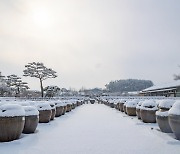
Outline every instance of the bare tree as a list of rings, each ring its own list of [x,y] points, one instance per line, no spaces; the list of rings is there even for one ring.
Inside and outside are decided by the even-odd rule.
[[[16,96],[20,96],[20,93],[30,88],[27,86],[27,83],[22,81],[20,76],[19,78],[17,75],[12,74],[12,75],[7,76],[6,82],[8,86],[9,87],[15,90],[15,92]]]
[[[43,63],[37,62],[38,63],[34,62],[31,62],[33,63],[29,63],[26,65],[25,66],[26,69],[22,72],[24,72],[24,75],[22,76],[26,76],[38,78],[40,82],[41,94],[42,98],[44,96],[43,89],[43,81],[49,78],[56,78],[57,76],[55,71],[50,68],[47,68],[46,65],[45,67]]]

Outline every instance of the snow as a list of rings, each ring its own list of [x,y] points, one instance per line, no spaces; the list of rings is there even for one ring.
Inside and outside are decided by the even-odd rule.
[[[140,101],[139,102],[136,107],[136,109],[140,109],[141,106],[143,102],[142,100]]]
[[[136,108],[137,104],[138,104],[139,100],[130,100],[132,101],[128,101],[126,104],[126,107],[135,108]]]
[[[180,81],[172,81],[174,82],[165,83],[160,85],[156,85],[143,90],[143,91],[147,91],[154,90],[167,88],[171,88],[175,87],[180,86]]]
[[[55,103],[51,101],[47,103],[49,103],[51,107],[51,109],[56,109]]]
[[[51,107],[49,103],[45,102],[40,102],[42,103],[39,102],[36,104],[35,105],[39,111],[46,110],[51,110]]]
[[[140,108],[140,109],[147,110],[154,110],[152,111],[157,110],[158,110],[157,103],[156,104],[155,100],[147,100],[143,101],[143,102]]]
[[[25,116],[25,112],[22,106],[21,106],[17,104],[3,104],[5,105],[1,105],[0,108],[0,117],[10,117],[21,116]]]
[[[162,111],[156,111],[156,115],[159,116],[164,117],[168,117],[168,111],[160,112]]]
[[[66,106],[66,104],[60,101],[56,101],[58,102],[55,102],[56,107]]]
[[[63,154],[132,154],[136,153],[141,154],[156,154],[154,153],[163,154],[167,154],[171,153],[175,154],[179,154],[180,150],[180,141],[175,140],[173,134],[162,133],[159,129],[157,124],[146,124],[136,118],[138,117],[133,118],[128,116],[121,112],[113,108],[110,108],[102,104],[85,104],[68,113],[63,116],[57,118],[49,123],[45,124],[39,124],[36,133],[32,134],[23,134],[19,140],[11,141],[13,142],[0,143],[0,153],[5,154],[48,154],[52,153]]]
[[[175,100],[171,99],[163,99],[165,100],[160,100],[156,101],[160,104],[159,105],[158,104],[159,108],[163,108],[170,109],[173,105],[175,102]]]
[[[28,116],[39,115],[39,112],[36,107],[32,106],[25,106],[23,107],[25,111],[25,116]]]
[[[169,111],[168,114],[179,115],[180,115],[180,100],[179,100],[175,102],[172,107]]]

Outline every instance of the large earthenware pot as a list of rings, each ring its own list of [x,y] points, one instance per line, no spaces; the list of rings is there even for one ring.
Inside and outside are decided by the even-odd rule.
[[[178,102],[177,100],[169,111],[168,113],[169,117],[169,123],[173,133],[174,133],[177,139],[180,140],[180,102],[178,99]]]
[[[56,113],[56,107],[54,102],[49,102],[49,105],[50,103],[52,113],[51,114],[51,119],[49,120],[54,120]]]
[[[142,104],[140,110],[141,118],[143,122],[148,123],[156,123],[156,116],[155,114],[158,109],[157,104],[154,100],[145,100]]]
[[[95,103],[95,99],[90,99],[90,103],[93,104]]]
[[[42,123],[48,123],[50,121],[52,112],[51,107],[49,103],[45,103],[41,102],[42,103],[37,103],[37,105],[36,105],[39,112],[39,122]]]
[[[34,133],[38,125],[39,119],[39,112],[36,107],[32,106],[25,106],[23,107],[25,111],[25,124],[24,126],[23,133],[29,134],[30,133]]]
[[[126,101],[123,105],[123,109],[125,114],[127,114],[126,106],[127,102]]]
[[[61,102],[57,102],[55,103],[56,107],[56,113],[55,117],[59,117],[59,116],[63,115],[64,111],[64,107],[65,105]]]
[[[136,114],[139,120],[140,118],[141,120],[140,108],[143,102],[142,100],[137,104],[136,109]]]
[[[72,109],[72,104],[71,103],[67,103],[66,106],[66,112],[70,112]]]
[[[171,108],[175,101],[171,99],[166,99],[168,100],[162,100],[158,101],[159,103],[158,107],[159,109],[156,113],[156,120],[161,131],[165,133],[172,133],[171,127],[170,127],[168,119],[168,112],[170,108]]]
[[[132,101],[128,101],[126,104],[126,111],[129,116],[136,116],[136,109],[137,103],[140,101],[136,100],[130,100]]]
[[[122,112],[124,112],[124,110],[123,106],[126,101],[127,100],[121,100],[119,104],[119,110]]]
[[[19,138],[23,130],[25,121],[25,112],[22,106],[15,104],[5,104],[0,106],[0,142],[5,142],[15,140]]]

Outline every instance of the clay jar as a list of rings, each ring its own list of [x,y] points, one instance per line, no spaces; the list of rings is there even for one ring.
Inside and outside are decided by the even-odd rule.
[[[142,104],[140,110],[141,118],[143,122],[148,123],[156,123],[156,116],[155,114],[158,109],[157,107],[157,103],[153,100],[145,100]]]
[[[55,117],[59,117],[59,116],[63,115],[64,112],[65,114],[64,109],[65,104],[59,101],[55,103],[56,108],[56,112]]]
[[[137,104],[136,109],[136,114],[139,120],[140,118],[141,120],[140,108],[143,102],[142,100]]]
[[[25,124],[24,126],[23,133],[29,134],[30,133],[34,133],[38,125],[39,119],[39,112],[36,107],[32,106],[25,106],[23,107],[25,111]]]
[[[168,113],[169,119],[168,118],[169,122],[169,123],[173,133],[175,134],[176,138],[176,139],[180,140],[180,102],[178,99],[178,102],[177,100],[169,111]]]
[[[37,103],[36,106],[39,112],[39,123],[48,123],[50,121],[52,112],[50,104],[48,103],[40,102],[42,103]]]
[[[132,101],[128,101],[126,104],[126,111],[129,116],[136,116],[136,108],[138,101],[139,100],[130,100]]]
[[[25,112],[22,106],[15,104],[5,104],[0,106],[0,142],[5,142],[15,140],[19,138],[23,130],[25,121]]]
[[[168,112],[169,110],[172,106],[175,101],[174,100],[170,100],[171,99],[167,100],[160,100],[159,103],[158,107],[159,109],[156,113],[156,120],[161,131],[165,133],[172,133],[172,131],[168,121]]]
[[[49,105],[50,103],[52,113],[51,114],[51,119],[49,120],[54,120],[56,113],[56,107],[54,102],[49,102]]]

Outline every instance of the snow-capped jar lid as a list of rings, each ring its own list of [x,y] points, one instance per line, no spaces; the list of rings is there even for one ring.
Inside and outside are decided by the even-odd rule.
[[[42,103],[37,103],[36,106],[39,112],[40,111],[47,110],[51,110],[51,107],[49,103],[45,102],[40,102]]]
[[[57,101],[56,103],[55,101],[55,106],[58,107],[66,106],[66,104],[61,101]]]
[[[25,112],[22,106],[17,104],[3,104],[5,105],[1,105],[0,108],[0,117],[14,117],[21,116],[25,116]]]
[[[131,100],[126,103],[126,107],[135,108],[137,105],[139,101],[140,100]]]
[[[49,103],[51,107],[51,109],[56,109],[56,106],[54,102],[50,101]]]
[[[175,102],[175,100],[171,99],[163,99],[165,100],[161,100],[157,101],[159,102],[159,106],[158,104],[159,108],[163,108],[170,109],[173,105]]]
[[[160,112],[162,111],[156,111],[156,115],[159,116],[164,117],[168,117],[168,111]]]
[[[23,106],[29,106],[31,104],[29,103],[24,101],[20,102],[16,101],[17,102],[13,102],[9,104],[17,104]]]
[[[142,100],[140,101],[139,101],[136,107],[136,109],[140,109],[141,106],[144,101]]]
[[[176,100],[172,107],[168,112],[169,116],[170,114],[175,115],[180,115],[180,100],[177,101]]]
[[[25,111],[25,116],[28,116],[39,115],[39,112],[35,106],[23,106],[23,107]]]
[[[140,108],[140,109],[147,110],[158,110],[157,103],[153,100],[147,100],[143,101],[143,102]]]

